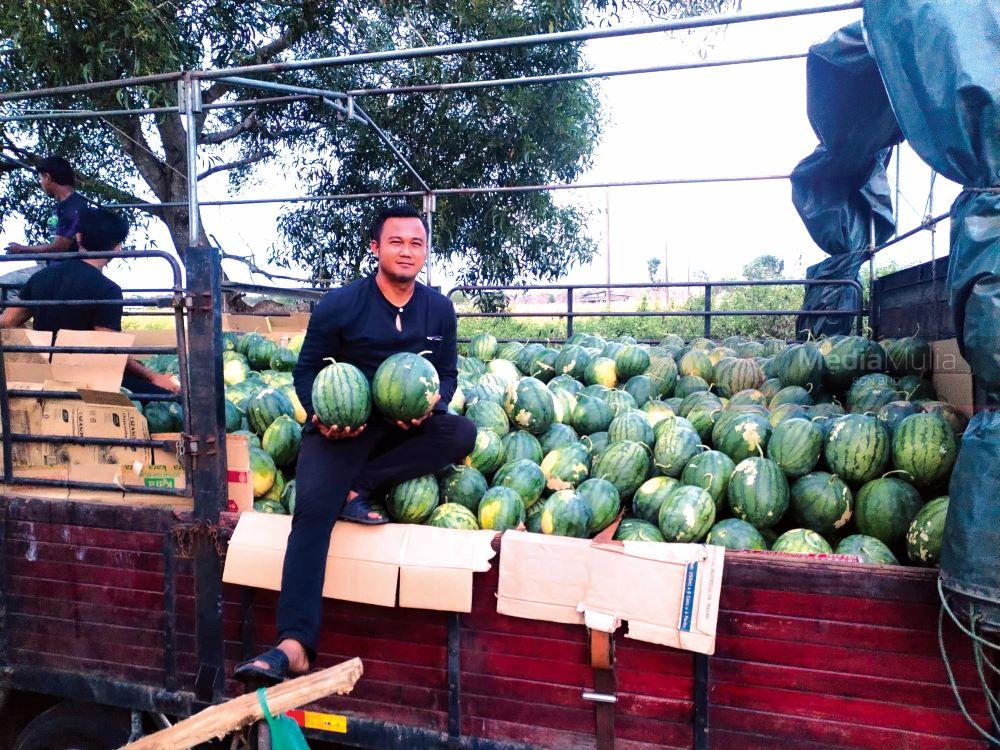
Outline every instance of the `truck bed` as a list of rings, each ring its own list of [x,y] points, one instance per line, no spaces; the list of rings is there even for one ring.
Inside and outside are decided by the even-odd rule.
[[[834,748],[983,750],[987,747],[959,713],[938,649],[935,570],[786,559],[759,553],[727,553],[716,654],[709,658],[616,636],[616,747],[626,750],[703,747],[803,750]],[[168,509],[134,508],[8,497],[0,499],[0,663],[6,683],[14,688],[184,715],[196,708],[195,596],[187,545],[191,520]],[[366,673],[351,696],[326,700],[313,710],[347,715],[346,735],[310,730],[306,733],[363,747],[596,748],[594,706],[580,695],[593,681],[586,628],[505,617],[496,613],[496,558],[492,571],[475,576],[473,612],[461,615],[327,601],[318,667],[359,655]],[[223,586],[223,613],[227,671],[240,659],[273,643],[276,593]],[[986,724],[982,694],[967,644],[949,627],[946,639],[964,697],[981,723]]]

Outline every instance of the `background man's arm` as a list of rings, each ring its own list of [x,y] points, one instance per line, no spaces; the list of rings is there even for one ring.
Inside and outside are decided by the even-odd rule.
[[[23,327],[28,320],[32,318],[32,312],[29,308],[21,307],[8,307],[0,315],[0,329],[6,329]]]
[[[131,355],[129,355],[126,362],[125,371],[150,382],[154,385],[174,393],[179,392],[179,387],[169,375],[155,372]],[[120,332],[120,325],[118,329],[107,327],[99,326],[95,326],[96,331]]]
[[[24,245],[17,243],[10,243],[5,250],[9,254],[30,254],[52,252],[69,252],[73,244],[73,239],[68,237],[57,236],[54,241],[49,243],[36,245]]]

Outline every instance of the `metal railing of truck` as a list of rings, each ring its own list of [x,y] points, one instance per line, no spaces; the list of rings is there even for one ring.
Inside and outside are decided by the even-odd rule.
[[[593,284],[501,285],[459,285],[450,289],[446,296],[451,300],[458,293],[475,295],[493,292],[557,291],[567,293],[565,310],[528,311],[456,312],[458,318],[488,319],[497,318],[557,318],[566,320],[566,339],[574,335],[574,322],[576,318],[642,318],[703,317],[703,337],[712,338],[712,318],[730,316],[764,316],[779,317],[809,315],[826,315],[857,318],[856,325],[859,332],[863,329],[866,310],[860,306],[851,310],[823,311],[796,309],[713,309],[712,288],[803,286],[843,286],[856,290],[860,302],[862,298],[862,287],[857,281],[846,279],[812,280],[807,279],[745,280]],[[580,290],[606,290],[609,297],[612,291],[639,289],[658,290],[673,288],[698,288],[704,291],[703,310],[678,309],[621,311],[611,310],[580,310],[576,308],[575,293]],[[565,340],[547,339],[554,344]]]
[[[54,262],[77,259],[156,258],[168,264],[174,285],[168,289],[141,290],[144,296],[132,296],[118,300],[96,299],[33,299],[22,302],[15,294],[22,285],[5,283],[0,290],[0,310],[22,307],[36,311],[48,307],[131,307],[140,312],[165,311],[174,317],[176,344],[169,346],[87,346],[12,344],[0,340],[0,440],[3,452],[1,482],[9,487],[51,487],[94,491],[131,492],[169,497],[190,497],[192,484],[191,465],[185,456],[184,437],[190,434],[190,377],[185,315],[188,300],[183,285],[182,269],[176,258],[163,251],[111,251],[103,252],[40,253],[0,256],[0,262],[20,262],[31,261]],[[32,355],[72,354],[113,354],[138,356],[177,355],[180,393],[170,394],[135,392],[129,397],[141,403],[171,401],[181,404],[183,421],[181,441],[154,439],[51,435],[13,432],[10,399],[82,399],[78,390],[27,389],[9,388],[7,378],[7,355]],[[185,487],[181,489],[139,485],[125,485],[69,479],[18,476],[14,465],[15,444],[62,444],[166,450],[175,455],[185,471]]]

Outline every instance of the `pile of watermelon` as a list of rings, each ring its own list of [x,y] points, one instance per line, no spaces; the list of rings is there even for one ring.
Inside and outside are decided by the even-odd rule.
[[[837,336],[799,344],[732,337],[721,342],[668,335],[656,346],[645,346],[626,336],[610,340],[591,334],[576,334],[560,347],[503,342],[480,332],[459,359],[459,389],[448,408],[473,420],[479,429],[475,450],[465,461],[437,478],[437,498],[430,477],[423,480],[420,512],[409,516],[435,525],[508,529],[523,521],[529,531],[580,537],[597,535],[625,511],[614,538],[625,540],[714,543],[732,549],[857,555],[869,563],[934,565],[937,561],[947,504],[948,481],[966,423],[960,412],[936,399],[929,378],[930,347],[915,337],[877,342],[861,336]]]
[[[732,549],[857,555],[869,563],[935,565],[948,504],[947,485],[966,423],[960,412],[936,398],[929,375],[929,346],[915,337],[878,341],[859,336],[836,336],[799,344],[732,337],[719,342],[668,335],[651,347],[625,336],[609,340],[593,334],[576,334],[560,346],[498,341],[489,333],[479,333],[459,358],[459,386],[448,409],[473,421],[478,429],[474,450],[462,463],[394,487],[385,495],[385,508],[394,521],[452,528],[504,530],[523,526],[532,532],[590,538],[605,529],[624,511],[615,539],[666,542],[708,542]],[[249,438],[256,511],[288,514],[295,504],[294,471],[305,413],[294,392],[291,375],[302,337],[283,348],[257,334],[225,334],[226,430]],[[437,395],[438,377],[431,364],[416,354],[389,357],[370,383],[352,366],[333,362],[317,378],[312,401],[322,422],[357,428],[375,412],[394,420],[421,417]]]

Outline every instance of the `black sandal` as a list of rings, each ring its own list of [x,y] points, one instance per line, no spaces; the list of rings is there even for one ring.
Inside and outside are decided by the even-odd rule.
[[[390,522],[383,506],[375,504],[362,497],[357,497],[345,503],[338,518],[345,521],[366,525],[380,525]],[[378,518],[371,518],[370,513],[376,513]]]
[[[289,677],[289,661],[287,655],[278,648],[273,648],[256,657],[241,663],[235,669],[233,674],[234,678],[248,685],[255,687],[276,685]],[[255,662],[264,662],[268,667],[257,666]]]

